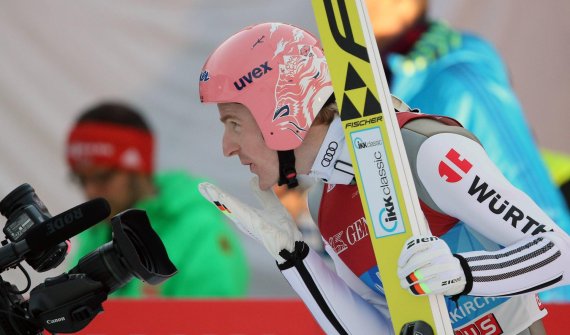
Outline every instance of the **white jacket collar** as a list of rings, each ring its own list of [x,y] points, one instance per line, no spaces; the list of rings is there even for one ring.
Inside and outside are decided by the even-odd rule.
[[[354,177],[354,173],[351,162],[349,150],[347,150],[345,138],[340,117],[336,115],[329,128],[311,169],[310,175],[321,179],[327,183],[332,184],[352,184]]]

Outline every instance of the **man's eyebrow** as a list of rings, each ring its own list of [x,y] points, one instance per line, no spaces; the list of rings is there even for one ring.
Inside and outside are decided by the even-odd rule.
[[[220,122],[225,123],[228,119],[232,119],[236,117],[235,116],[233,113],[228,113],[230,114],[226,114],[220,117]]]
[[[227,114],[225,115],[220,117],[220,119],[219,119],[221,123],[225,123],[228,119],[232,117],[232,116]]]

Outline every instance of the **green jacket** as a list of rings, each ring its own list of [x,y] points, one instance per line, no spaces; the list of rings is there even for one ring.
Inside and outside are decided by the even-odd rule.
[[[237,236],[217,209],[200,195],[197,187],[201,180],[192,177],[184,172],[178,171],[160,174],[155,177],[157,196],[138,202],[135,207],[146,211],[153,228],[162,240],[172,261],[178,269],[178,273],[157,287],[146,285],[136,278],[120,289],[113,293],[111,297],[142,297],[149,294],[164,297],[240,297],[246,294],[249,275],[245,255]],[[80,258],[111,239],[111,228],[107,222],[102,222],[77,236],[75,243],[76,251],[72,250],[75,259],[71,266],[76,265]]]

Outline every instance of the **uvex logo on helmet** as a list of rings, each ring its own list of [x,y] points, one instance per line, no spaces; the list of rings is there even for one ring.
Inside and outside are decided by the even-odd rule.
[[[461,156],[457,151],[452,148],[448,152],[445,157],[454,165],[450,166],[447,162],[442,160],[439,164],[438,169],[439,174],[446,182],[450,183],[454,183],[459,181],[464,177],[456,171],[458,169],[465,174],[469,172],[473,165],[466,159],[461,157]],[[456,169],[452,168],[452,166],[455,167]]]
[[[237,90],[240,91],[245,88],[248,84],[252,84],[254,80],[260,78],[269,71],[273,69],[268,65],[268,61],[265,61],[265,63],[261,64],[257,67],[254,68],[246,74],[242,76],[238,80],[234,81],[234,85]]]

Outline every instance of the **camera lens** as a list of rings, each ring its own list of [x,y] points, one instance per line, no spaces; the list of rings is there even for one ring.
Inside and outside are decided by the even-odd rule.
[[[143,267],[147,269],[152,272],[156,271],[154,262],[150,256],[150,250],[147,250],[143,242],[136,233],[127,226],[122,229],[124,229],[126,235],[132,243],[138,257]]]
[[[132,209],[121,213],[112,218],[113,240],[101,246],[82,258],[77,265],[68,273],[83,273],[95,280],[102,282],[107,289],[111,293],[125,285],[134,276],[153,285],[160,283],[175,274],[177,270],[168,257],[166,250],[161,240],[151,227],[145,212],[141,210]]]
[[[109,292],[113,292],[126,284],[134,276],[123,261],[122,263],[120,255],[114,247],[112,241],[99,247],[87,255],[80,259],[77,266],[68,272],[71,274],[76,273],[82,273],[86,274],[93,279],[102,282],[105,288],[107,288]]]

